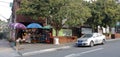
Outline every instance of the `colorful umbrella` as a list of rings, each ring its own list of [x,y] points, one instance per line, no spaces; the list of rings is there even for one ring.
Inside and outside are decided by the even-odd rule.
[[[44,25],[43,29],[48,29],[53,28],[49,25],[45,26]]]
[[[26,26],[24,24],[20,23],[11,23],[10,26],[11,28],[16,29],[26,29]]]
[[[28,25],[27,24],[27,28],[42,28],[42,26],[40,24],[36,23],[32,23]]]

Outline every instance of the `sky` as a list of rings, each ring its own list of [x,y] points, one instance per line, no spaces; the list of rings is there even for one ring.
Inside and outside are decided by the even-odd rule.
[[[11,12],[10,2],[13,2],[13,0],[0,0],[0,20],[7,22],[7,18],[8,20],[10,16],[12,11]]]

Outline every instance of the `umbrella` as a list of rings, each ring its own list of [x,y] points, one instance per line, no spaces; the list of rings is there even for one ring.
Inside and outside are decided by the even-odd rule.
[[[49,25],[45,26],[44,25],[43,29],[48,29],[53,28]]]
[[[11,28],[18,29],[26,29],[26,26],[24,24],[20,23],[11,23],[10,26]]]
[[[42,28],[42,26],[40,24],[36,23],[32,23],[28,25],[27,24],[27,28]]]
[[[10,23],[9,26],[9,27],[14,28],[14,23]]]

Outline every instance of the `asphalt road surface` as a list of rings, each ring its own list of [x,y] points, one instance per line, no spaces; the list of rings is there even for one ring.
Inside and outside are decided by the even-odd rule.
[[[97,45],[93,47],[76,47],[74,46],[70,48],[66,49],[62,49],[54,51],[42,53],[30,55],[24,56],[20,56],[23,57],[120,57],[120,40],[117,40],[108,42],[104,45]]]

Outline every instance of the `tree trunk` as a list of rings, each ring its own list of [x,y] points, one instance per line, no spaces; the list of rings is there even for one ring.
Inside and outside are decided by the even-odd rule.
[[[97,26],[93,26],[93,28],[92,26],[93,32],[98,32],[98,27]]]
[[[55,32],[56,30],[56,36],[58,36],[59,32],[60,31],[56,29]]]

